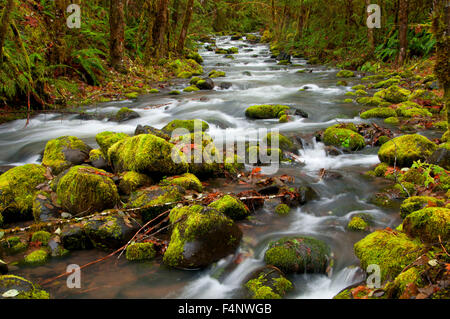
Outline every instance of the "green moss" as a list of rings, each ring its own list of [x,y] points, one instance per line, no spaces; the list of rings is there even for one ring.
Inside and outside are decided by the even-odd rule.
[[[376,89],[383,88],[387,88],[393,85],[397,85],[401,83],[400,77],[392,77],[392,78],[382,81],[379,82],[373,85],[374,88]]]
[[[397,137],[382,145],[378,153],[378,156],[381,161],[393,166],[395,161],[398,167],[408,167],[412,165],[414,161],[427,159],[437,148],[437,146],[426,138],[417,134],[405,135]]]
[[[447,121],[438,121],[440,122],[435,122],[433,123],[433,127],[440,130],[447,130],[448,126],[448,125]]]
[[[102,158],[104,158],[103,152],[99,149],[94,149],[90,151],[89,156],[89,161],[92,162],[96,161]]]
[[[107,250],[113,248],[117,248],[123,245],[128,239],[126,236],[126,229],[134,232],[131,227],[125,225],[122,218],[119,216],[110,215],[105,217],[104,216],[91,218],[83,225],[83,230],[89,238],[93,245],[97,248]]]
[[[243,202],[241,202],[237,197],[226,195],[220,199],[213,202],[208,206],[217,210],[230,218],[234,220],[240,220],[244,219],[249,216],[250,212]]]
[[[121,192],[128,195],[130,194],[141,187],[148,186],[152,184],[153,184],[153,182],[151,178],[144,174],[138,173],[133,171],[129,171],[122,174],[121,177],[122,177],[118,187]]]
[[[385,100],[392,103],[399,103],[407,101],[409,96],[412,93],[408,90],[402,88],[396,85],[392,85],[386,89],[379,91],[373,95],[375,96],[373,97],[377,97]]]
[[[294,288],[291,282],[281,275],[278,277],[273,278],[269,276],[271,274],[263,273],[256,278],[250,280],[244,285],[249,290],[251,299],[280,299],[290,290]]]
[[[336,125],[326,129],[324,133],[323,140],[326,145],[331,145],[351,150],[353,151],[361,149],[365,147],[365,142],[364,138],[358,133],[352,130],[345,128],[340,128]]]
[[[116,185],[105,171],[85,166],[74,166],[60,179],[57,188],[57,192],[58,200],[62,207],[73,214],[86,214],[114,207],[119,201],[119,197]]]
[[[443,242],[450,240],[450,209],[442,207],[429,207],[416,211],[415,211],[406,216],[403,223],[403,230],[410,236],[418,237],[422,240],[428,242],[438,242],[440,237]]]
[[[254,105],[246,109],[245,114],[248,117],[254,119],[269,119],[278,118],[283,115],[286,113],[280,114],[282,112],[290,109],[289,106],[281,105]]]
[[[96,135],[96,141],[100,148],[104,156],[107,157],[108,151],[111,146],[118,142],[127,138],[130,136],[124,133],[118,133],[106,131],[100,133]]]
[[[187,168],[184,155],[176,150],[172,151],[174,146],[165,140],[150,134],[141,134],[128,139],[121,140],[113,145],[108,152],[108,157],[109,161],[113,166],[116,171],[132,171],[149,174],[154,173],[164,175],[171,175],[186,172]],[[175,163],[173,159],[174,156],[177,157]]]
[[[209,73],[209,77],[212,78],[225,77],[226,75],[226,73],[222,71],[213,70]]]
[[[379,230],[370,234],[355,244],[354,247],[355,255],[359,258],[363,269],[367,269],[368,265],[375,264],[379,265],[381,270],[381,281],[395,278],[403,269],[405,267],[413,262],[421,253],[422,247],[419,241],[412,240],[404,233],[385,230]]]
[[[447,131],[442,135],[441,140],[443,142],[450,142],[450,131]]]
[[[441,103],[442,102],[440,98],[433,93],[433,92],[428,90],[418,89],[411,93],[411,94],[408,99],[408,100],[412,101],[421,100],[427,102],[428,105],[437,105]]]
[[[432,115],[428,110],[424,109],[419,105],[415,103],[408,101],[399,104],[396,110],[397,115],[399,116],[411,118],[409,117],[431,117]]]
[[[335,296],[334,295],[333,299],[352,299],[351,289],[344,289],[344,290],[340,292]]]
[[[362,218],[358,216],[354,216],[349,222],[347,226],[348,229],[354,231],[364,231],[368,230],[369,226],[367,222]]]
[[[133,243],[129,245],[128,246],[126,250],[126,259],[130,261],[138,261],[149,260],[153,259],[156,255],[156,252],[153,243]]]
[[[181,93],[181,92],[177,90],[173,90],[168,93],[170,95],[180,95]]]
[[[38,249],[40,250],[36,250],[25,256],[24,261],[23,259],[22,264],[30,266],[38,266],[44,264],[48,261],[49,256],[49,252],[47,250],[43,249]]]
[[[183,91],[188,93],[192,92],[199,91],[201,90],[196,86],[195,85],[191,85],[191,86],[185,88]]]
[[[394,280],[394,281],[388,284],[385,289],[390,299],[391,298],[400,298],[406,289],[409,284],[413,284],[418,288],[422,287],[424,283],[421,277],[421,272],[415,267],[413,267],[399,274]]]
[[[51,236],[51,235],[49,232],[45,231],[38,231],[34,233],[33,234],[31,240],[33,242],[39,242],[43,245],[45,246],[48,245],[48,242]]]
[[[31,282],[21,277],[13,275],[4,275],[0,277],[0,295],[12,289],[16,289],[19,293],[18,295],[13,298],[17,299],[49,299],[50,297],[49,293],[39,288]]]
[[[15,167],[0,175],[0,213],[6,221],[23,220],[32,218],[32,209],[34,196],[37,191],[36,187],[41,184],[47,181],[45,176],[46,170],[44,166],[33,164],[26,164],[26,165]]]
[[[189,83],[192,85],[196,85],[198,82],[202,80],[200,77],[193,77],[190,81]]]
[[[139,93],[137,92],[129,92],[131,93],[126,93],[124,96],[128,99],[137,99],[139,95]]]
[[[245,166],[241,157],[234,155],[235,156],[226,157],[224,160],[224,170],[229,173],[233,175],[239,174],[237,173],[245,168]]]
[[[248,149],[248,157],[250,161],[254,164],[259,163],[264,159],[266,161],[268,157],[272,158],[272,157],[277,159],[280,161],[284,160],[283,159],[283,151],[279,148],[267,148],[263,149],[258,146],[253,146]]]
[[[377,107],[364,112],[360,114],[361,119],[376,118],[388,118],[396,116],[396,112],[394,109],[387,107]]]
[[[159,90],[154,88],[151,89],[147,92],[153,94],[159,93]]]
[[[354,101],[351,99],[344,99],[343,102],[346,103],[351,103]]]
[[[393,117],[386,118],[384,121],[384,123],[392,125],[398,125],[400,121],[399,120],[396,116],[391,116]]]
[[[355,100],[360,104],[362,104],[366,106],[371,106],[375,107],[378,106],[383,107],[387,107],[391,105],[391,103],[387,102],[381,98],[377,97],[359,97],[359,98]]]
[[[354,93],[358,96],[365,96],[369,94],[365,91],[363,90],[358,90]]]
[[[20,237],[16,236],[12,236],[5,239],[5,240],[0,241],[1,247],[6,254],[10,255],[14,255],[21,252],[25,251],[27,249],[27,245],[23,242],[21,241]]]
[[[263,136],[263,141],[266,145],[268,148],[272,148],[276,146],[282,150],[291,151],[295,150],[295,147],[292,141],[287,137],[279,133],[268,133],[264,138]],[[278,140],[278,143],[275,142]]]
[[[425,177],[423,173],[417,168],[411,168],[399,176],[399,178],[398,178],[400,182],[407,182],[412,183],[418,185],[422,185],[425,181]]]
[[[356,91],[359,90],[365,90],[366,88],[366,86],[361,84],[357,85],[356,85],[351,88]]]
[[[64,170],[70,167],[72,164],[66,160],[64,153],[65,150],[79,150],[89,153],[90,149],[84,142],[76,137],[72,136],[65,136],[55,139],[51,140],[47,142],[44,152],[42,163],[43,166],[46,166],[51,168],[54,175],[58,174]]]
[[[203,69],[201,65],[196,61],[193,59],[177,59],[173,61],[167,66],[173,71],[174,75],[180,75],[180,73],[185,72],[190,73],[192,77],[193,76],[200,75],[203,73]]]
[[[437,147],[441,148],[444,148],[448,150],[450,150],[450,142],[446,142],[446,143],[441,144]]]
[[[347,92],[346,91],[345,96],[356,96],[356,93],[351,91]]]
[[[346,70],[342,70],[338,72],[336,76],[339,78],[347,78],[354,77],[355,75],[353,71]]]
[[[194,175],[190,173],[185,173],[184,175],[178,176],[170,177],[163,180],[160,183],[161,186],[178,185],[182,187],[187,190],[194,190],[198,192],[202,192],[203,188],[202,184],[198,178]]]
[[[280,123],[287,123],[288,121],[288,116],[286,115],[282,115],[281,117],[280,115],[279,122]]]
[[[177,77],[180,78],[185,79],[190,78],[194,75],[191,72],[183,71],[179,73],[178,72]]]
[[[276,206],[275,211],[278,215],[288,215],[290,211],[290,207],[288,205],[284,204],[280,204]]]
[[[163,131],[172,132],[176,129],[185,129],[192,133],[194,133],[196,127],[197,127],[203,131],[203,132],[209,129],[209,125],[205,122],[200,120],[173,120],[169,123],[162,129]]]
[[[330,249],[324,242],[310,237],[287,237],[270,243],[268,249],[265,254],[264,259],[267,264],[273,265],[286,273],[297,272],[297,273],[310,272],[325,272],[329,262]]]

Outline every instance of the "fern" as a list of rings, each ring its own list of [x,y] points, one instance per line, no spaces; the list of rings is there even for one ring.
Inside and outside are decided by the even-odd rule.
[[[90,48],[88,49],[83,49],[72,52],[71,56],[72,56],[74,63],[80,65],[84,79],[89,83],[90,81],[94,85],[99,85],[100,83],[97,76],[97,73],[105,73],[106,69],[104,68],[103,63],[99,56],[106,56],[103,52],[97,49]]]

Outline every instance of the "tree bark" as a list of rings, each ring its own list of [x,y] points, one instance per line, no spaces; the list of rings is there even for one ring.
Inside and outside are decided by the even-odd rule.
[[[124,44],[125,34],[125,29],[124,4],[124,0],[111,0],[110,5],[110,16],[109,20],[110,26],[110,61],[111,65],[115,70],[119,71],[123,71]]]
[[[50,51],[50,64],[64,64],[66,57],[66,53],[65,49],[66,47],[64,38],[66,31],[66,9],[68,5],[68,0],[55,0],[55,20],[52,24],[53,28],[53,45]]]
[[[185,13],[183,25],[181,30],[177,48],[177,52],[181,52],[184,48],[186,38],[189,26],[191,21],[193,10],[194,4],[194,0],[188,0]]]
[[[399,25],[399,46],[398,65],[403,65],[406,59],[407,55],[408,43],[407,39],[408,25],[408,4],[409,0],[400,0],[399,3],[398,15]]]
[[[167,51],[165,40],[166,33],[168,20],[168,0],[158,0],[158,9],[156,19],[153,28],[153,41],[154,55],[156,59],[165,56]]]
[[[371,28],[367,28],[368,43],[369,43],[370,53],[371,55],[374,51],[375,47],[374,34],[374,30]],[[368,18],[369,17],[371,13],[367,12],[367,7],[371,4],[372,0],[365,0],[366,7],[366,11],[367,13],[366,18]]]
[[[8,0],[3,10],[2,14],[0,18],[0,66],[2,65],[3,61],[3,49],[9,27],[9,20],[12,12],[14,8],[14,0]]]
[[[304,22],[305,8],[304,1],[301,1],[300,6],[300,10],[298,18],[297,29],[296,40],[299,40],[303,38],[303,30]]]

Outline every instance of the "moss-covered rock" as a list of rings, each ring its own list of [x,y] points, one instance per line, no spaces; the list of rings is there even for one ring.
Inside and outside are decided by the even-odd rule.
[[[153,183],[152,179],[146,175],[132,171],[128,172],[126,172],[122,174],[121,175],[121,179],[119,183],[118,188],[120,192],[126,195],[130,195],[133,192],[142,187],[144,187],[152,185]]]
[[[362,217],[358,216],[354,216],[349,222],[346,227],[350,230],[355,231],[364,231],[368,230],[369,226],[368,224]]]
[[[226,75],[226,73],[222,71],[213,70],[209,73],[209,77],[212,78],[225,77]]]
[[[140,115],[136,112],[132,110],[127,107],[122,107],[116,114],[114,118],[114,120],[120,123],[120,122],[124,122],[130,120],[135,119],[140,117]]]
[[[326,145],[330,145],[346,149],[353,151],[361,149],[365,147],[365,141],[363,136],[353,130],[346,128],[341,128],[339,124],[330,127],[325,130],[323,137],[323,141]]]
[[[111,249],[116,249],[121,247],[129,241],[140,228],[139,224],[119,214],[114,215],[93,217],[86,222],[83,226],[84,231],[96,248],[108,250]]]
[[[52,220],[60,218],[59,208],[54,204],[51,197],[51,193],[42,191],[39,191],[34,194],[33,201],[32,211],[35,222]]]
[[[196,129],[203,132],[209,129],[209,125],[205,122],[200,120],[173,120],[165,126],[162,130],[170,133],[177,129],[185,129],[189,131],[190,133],[194,133]]]
[[[286,113],[282,111],[290,110],[289,106],[281,105],[254,105],[246,109],[245,114],[248,118],[255,119],[273,119],[278,118]]]
[[[153,259],[156,255],[156,251],[153,243],[145,242],[143,243],[133,243],[129,245],[128,246],[126,250],[126,259],[130,261],[140,261],[149,260]]]
[[[84,215],[95,212],[101,211],[105,209],[112,208],[119,202],[119,197],[117,188],[113,180],[109,176],[111,175],[105,171],[85,166],[74,166],[58,181],[57,190],[58,201],[64,209],[73,214]]]
[[[381,270],[381,281],[388,279],[393,279],[408,265],[412,263],[415,259],[421,255],[422,246],[419,241],[410,239],[406,234],[389,230],[379,230],[370,234],[355,244],[354,247],[355,254],[360,260],[361,266],[363,269],[367,269],[368,265],[375,264],[379,265]]]
[[[378,153],[378,156],[381,161],[393,166],[395,161],[398,167],[408,167],[412,165],[414,161],[420,160],[424,161],[436,150],[437,146],[425,137],[417,134],[411,135],[404,135],[395,138],[382,145]]]
[[[281,150],[290,151],[294,151],[297,149],[296,148],[292,141],[287,137],[279,133],[268,133],[267,135],[263,137],[263,141],[268,148],[280,148]]]
[[[285,296],[286,293],[293,289],[293,284],[285,277],[281,271],[276,268],[272,266],[267,266],[253,272],[250,276],[249,280],[244,284],[248,294],[248,297],[252,299],[280,299]]]
[[[193,85],[192,85],[190,86],[189,86],[184,89],[183,90],[183,91],[188,93],[193,92],[200,91],[200,90],[197,86]]]
[[[399,103],[407,101],[409,96],[412,92],[408,90],[400,87],[396,85],[393,85],[385,89],[379,91],[374,94],[374,97],[377,97],[385,100],[392,103]]]
[[[26,220],[32,218],[32,210],[34,194],[38,191],[35,187],[47,181],[45,176],[46,170],[44,166],[33,164],[26,164],[26,165],[14,167],[0,176],[0,216],[3,216],[4,221],[6,222],[18,220]]]
[[[366,88],[366,86],[362,84],[358,84],[360,85],[356,85],[352,87],[352,90],[356,90],[354,91],[361,90],[365,90]]]
[[[407,100],[412,101],[421,101],[421,104],[424,103],[423,105],[437,105],[441,103],[441,99],[432,92],[432,91],[420,89],[416,89],[418,90],[413,91]]]
[[[386,118],[393,117],[397,115],[395,110],[391,108],[387,107],[378,107],[371,109],[360,114],[361,119],[376,118]]]
[[[398,76],[394,77],[393,77],[386,80],[381,81],[373,85],[373,88],[377,89],[382,88],[387,88],[393,85],[397,85],[400,84],[401,80],[400,77],[396,77]]]
[[[31,241],[34,242],[39,242],[44,246],[48,245],[51,235],[49,232],[45,231],[37,231],[32,234]]]
[[[356,96],[357,96],[359,97],[368,95],[368,93],[364,90],[359,90],[355,91]]]
[[[386,285],[385,289],[388,298],[410,299],[410,296],[408,295],[403,296],[403,294],[406,290],[408,285],[413,284],[418,288],[423,287],[424,283],[422,278],[421,273],[418,268],[412,267],[401,273],[391,282]]]
[[[418,237],[425,242],[439,242],[439,236],[444,243],[450,239],[450,209],[442,207],[428,207],[411,213],[405,217],[403,224],[403,231],[409,235],[414,237]]]
[[[108,168],[108,165],[106,157],[103,152],[99,149],[94,149],[90,151],[89,156],[89,161],[93,167],[101,169],[105,169]]]
[[[122,140],[129,138],[129,135],[128,135],[124,133],[118,133],[107,131],[100,133],[96,135],[96,141],[106,159],[107,157],[109,148],[116,143]]]
[[[445,202],[441,200],[434,197],[428,196],[412,196],[403,201],[402,205],[400,207],[400,215],[403,219],[413,212],[420,210],[428,206],[436,206],[443,207]]]
[[[50,297],[49,293],[41,289],[40,288],[24,278],[18,276],[12,275],[4,275],[0,277],[0,299],[6,298],[23,299],[49,299]],[[10,296],[12,297],[2,296],[6,293],[11,291],[16,292]]]
[[[170,95],[180,95],[181,93],[181,92],[177,90],[173,90],[168,93]]]
[[[189,74],[192,76],[200,75],[203,73],[203,69],[201,65],[196,61],[193,59],[176,59],[171,62],[168,66],[173,72],[177,77],[181,77],[178,75]]]
[[[286,273],[302,273],[306,272],[313,273],[324,273],[329,265],[330,256],[330,249],[327,244],[319,240],[309,237],[287,237],[270,243],[268,249],[265,254],[264,259],[267,264],[273,265]]]
[[[289,206],[285,204],[280,204],[275,207],[275,213],[276,213],[279,215],[285,216],[283,215],[288,215],[290,211],[291,210]]]
[[[384,177],[386,172],[389,167],[390,166],[386,163],[380,163],[379,166],[378,164],[374,170],[376,176],[380,177]]]
[[[144,223],[153,219],[163,212],[174,207],[176,202],[183,200],[185,192],[183,187],[177,185],[175,186],[164,186],[166,187],[154,186],[139,190],[131,194],[131,196],[128,202],[125,206],[128,208],[143,208],[140,212]]]
[[[25,256],[23,260],[21,262],[22,265],[31,266],[38,266],[44,264],[48,261],[49,257],[49,252],[45,249],[39,249],[32,252]]]
[[[392,125],[398,125],[400,121],[396,116],[391,116],[393,117],[386,118],[384,121],[384,123]]]
[[[72,224],[66,226],[62,228],[61,232],[60,237],[61,242],[64,248],[70,250],[80,250],[89,249],[92,247],[92,243],[83,228],[81,224]]]
[[[185,161],[184,155],[176,150],[171,150],[175,146],[163,139],[150,134],[142,134],[126,139],[122,140],[116,143],[109,149],[108,154],[109,161],[112,165],[115,171],[119,172],[128,171],[133,171],[150,175],[152,174],[161,175],[173,175],[186,172],[187,168]]]
[[[14,255],[24,251],[27,249],[27,244],[20,239],[20,237],[16,236],[12,236],[2,240],[0,243],[1,250],[3,251],[8,255]]]
[[[78,138],[73,136],[64,136],[47,142],[44,152],[42,161],[42,165],[46,166],[51,168],[54,175],[56,175],[73,165],[79,165],[89,158],[89,153],[91,148]]]
[[[184,175],[178,176],[169,177],[162,180],[160,183],[161,186],[177,185],[182,187],[187,190],[194,190],[198,192],[202,192],[203,188],[202,184],[198,178],[193,174],[189,173],[185,173]]]
[[[170,213],[170,222],[173,224],[173,228],[169,245],[164,255],[164,263],[172,267],[185,268],[201,268],[206,267],[234,252],[238,246],[242,237],[242,233],[238,226],[229,218],[215,209],[195,205],[178,208],[174,208]]]
[[[443,142],[450,142],[450,131],[447,131],[442,135],[441,140]]]
[[[167,141],[169,141],[171,137],[170,136],[169,132],[155,128],[151,126],[147,125],[141,126],[143,125],[138,125],[135,130],[134,136],[135,135],[146,134],[150,134],[161,138]]]
[[[431,117],[432,115],[429,111],[423,108],[419,105],[413,102],[408,101],[406,102],[400,103],[396,109],[396,114],[399,116],[411,118],[409,117]]]
[[[391,105],[392,104],[386,101],[381,98],[377,97],[360,97],[356,99],[357,103],[367,106],[377,107],[387,107]]]
[[[230,195],[226,195],[222,197],[222,198],[211,203],[208,207],[213,208],[224,214],[226,216],[234,220],[240,220],[244,219],[249,216],[250,212],[249,210],[242,201],[235,197]]]
[[[354,77],[355,75],[353,71],[347,70],[342,70],[338,72],[336,76],[339,78],[347,78]]]

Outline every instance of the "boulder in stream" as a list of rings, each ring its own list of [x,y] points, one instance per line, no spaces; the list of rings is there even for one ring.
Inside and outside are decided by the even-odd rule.
[[[269,265],[258,269],[252,272],[252,273],[246,281],[244,285],[247,293],[247,297],[253,299],[280,299],[285,296],[286,293],[293,289],[293,285],[278,268]]]
[[[117,112],[113,119],[111,119],[111,120],[119,122],[119,123],[128,121],[133,119],[140,118],[140,115],[135,111],[131,110],[127,107],[123,107]]]
[[[249,216],[250,212],[248,208],[246,207],[244,203],[234,196],[226,195],[221,198],[215,201],[208,205],[208,207],[213,208],[217,210],[233,220],[240,220],[244,219]]]
[[[350,126],[347,124],[338,124],[330,127],[326,129],[323,135],[323,140],[326,145],[330,145],[341,148],[347,150],[354,151],[359,150],[365,147],[365,142],[364,137],[359,134],[354,127],[354,125]]]
[[[107,131],[100,133],[96,135],[96,141],[100,148],[104,156],[107,157],[109,148],[113,145],[119,141],[120,141],[129,137],[130,136],[124,133],[119,133]]]
[[[245,114],[248,118],[255,119],[273,119],[281,117],[281,116],[286,114],[285,111],[290,110],[289,106],[281,105],[254,105],[246,109]]]

